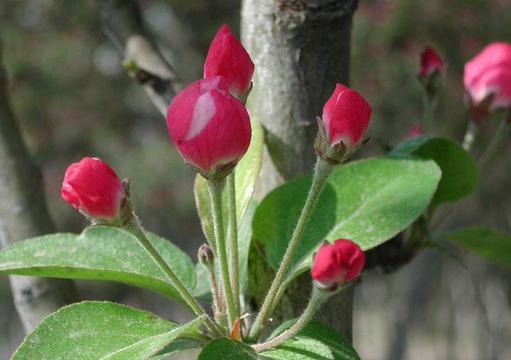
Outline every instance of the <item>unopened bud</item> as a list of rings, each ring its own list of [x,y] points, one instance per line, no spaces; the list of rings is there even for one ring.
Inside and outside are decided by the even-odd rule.
[[[213,252],[208,244],[204,243],[206,244],[203,244],[199,247],[197,257],[198,257],[198,261],[208,268],[212,267],[214,262],[214,256]]]

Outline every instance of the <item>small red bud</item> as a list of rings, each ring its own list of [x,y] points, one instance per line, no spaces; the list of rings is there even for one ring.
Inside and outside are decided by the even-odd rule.
[[[246,152],[249,146],[251,138],[251,130],[249,116],[245,107],[240,101],[228,93],[225,79],[221,76],[194,81],[175,96],[167,110],[167,125],[170,138],[187,163],[193,166],[205,177],[222,177],[228,174]]]
[[[331,96],[324,105],[323,110],[322,118],[318,118],[319,128],[318,138],[316,142],[316,151],[320,157],[336,162],[341,162],[350,153],[355,150],[368,126],[372,110],[371,107],[363,97],[357,92],[341,84],[337,84]]]
[[[223,76],[226,80],[227,86],[230,92],[238,98],[242,98],[249,88],[254,70],[254,65],[245,49],[236,37],[232,33],[227,25],[223,24],[219,30],[210,45],[204,65],[204,78],[219,76]]]
[[[465,64],[464,73],[464,84],[468,105],[475,119],[477,119],[496,109],[507,109],[511,107],[511,43],[503,42],[493,42],[485,47],[482,51]]]
[[[66,170],[61,189],[61,195],[64,200],[93,218],[104,220],[112,220],[118,217],[122,201],[125,197],[125,193],[121,182],[115,172],[104,162],[98,158],[85,157],[79,162],[71,164]]]
[[[421,125],[416,125],[409,129],[408,134],[408,138],[411,138],[416,137],[422,135],[423,132],[422,127]]]
[[[427,45],[419,54],[419,60],[420,64],[419,69],[418,76],[424,78],[429,77],[436,73],[442,72],[444,67],[444,62],[435,49]]]
[[[338,286],[350,281],[359,275],[365,263],[365,255],[358,245],[352,241],[347,239],[338,239],[332,243],[324,242],[320,247],[314,257],[311,272],[312,277],[319,288],[324,289],[335,290]]]

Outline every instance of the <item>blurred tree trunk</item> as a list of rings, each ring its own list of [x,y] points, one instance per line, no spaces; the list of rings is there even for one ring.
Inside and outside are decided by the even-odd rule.
[[[21,136],[7,94],[7,78],[2,63],[1,43],[0,45],[0,200],[0,246],[5,246],[21,240],[55,231],[46,206],[40,171],[32,161]],[[79,300],[73,281],[20,276],[10,276],[10,281],[16,308],[26,332],[32,330],[42,319],[62,306],[71,302]]]
[[[253,91],[250,96],[248,106],[252,117],[264,124],[266,139],[266,148],[256,196],[260,199],[274,187],[293,177],[312,172],[315,159],[313,145],[317,131],[315,116],[321,115],[323,105],[333,90],[336,82],[347,84],[349,79],[350,40],[353,14],[358,4],[357,0],[244,0],[242,7],[242,39],[256,65]],[[351,339],[353,291],[348,291],[335,297],[323,307],[317,318],[342,332],[347,337]],[[289,290],[283,300],[276,317],[281,318],[295,317],[302,312],[310,293],[310,275],[305,273]],[[261,299],[257,298],[250,301],[256,308]],[[263,276],[252,268],[250,273],[257,273],[259,283]]]

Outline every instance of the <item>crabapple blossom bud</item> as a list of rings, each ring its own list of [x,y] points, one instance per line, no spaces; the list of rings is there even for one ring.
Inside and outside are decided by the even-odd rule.
[[[250,87],[252,77],[254,70],[254,65],[245,49],[236,37],[232,33],[227,25],[223,24],[219,30],[210,45],[204,65],[204,78],[219,76],[223,76],[226,80],[227,86],[230,92],[238,98],[242,98]]]
[[[314,256],[311,272],[314,283],[318,288],[326,290],[335,290],[339,286],[350,281],[359,275],[365,263],[365,255],[358,245],[352,241],[347,239],[338,239],[331,244],[325,241]]]
[[[478,119],[490,112],[497,109],[505,109],[511,107],[511,43],[503,42],[495,42],[488,45],[477,55],[465,64],[464,73],[464,85],[469,107],[475,119]]]
[[[419,53],[419,65],[418,78],[425,88],[427,93],[430,98],[434,97],[437,91],[440,75],[444,68],[444,64],[442,59],[434,48],[427,46]]]
[[[61,195],[64,200],[93,218],[101,220],[113,220],[119,217],[122,202],[125,197],[125,194],[122,183],[114,171],[104,162],[98,158],[85,157],[78,162],[71,164],[66,170],[61,189]]]
[[[371,107],[363,97],[357,92],[341,84],[337,84],[335,89],[331,96],[324,105],[322,118],[318,119],[319,127],[318,137],[315,145],[318,155],[323,158],[335,162],[341,162],[348,155],[355,150],[368,126],[372,110]]]
[[[193,166],[206,178],[218,178],[226,176],[238,162],[248,149],[251,138],[251,130],[249,116],[245,107],[239,100],[229,94],[225,80],[222,75],[193,82],[175,96],[168,108],[166,117],[169,136],[186,162]]]
[[[205,243],[206,244],[203,244],[199,247],[197,255],[198,261],[208,268],[212,267],[213,265],[214,259],[214,255],[212,250],[209,245]]]
[[[435,49],[429,46],[427,46],[420,52],[419,57],[420,65],[418,75],[419,77],[424,78],[432,76],[435,73],[439,73],[443,71],[444,65],[443,61]]]

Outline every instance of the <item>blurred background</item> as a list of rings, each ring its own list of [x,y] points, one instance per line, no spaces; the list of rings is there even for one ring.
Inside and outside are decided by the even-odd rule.
[[[117,50],[102,32],[99,16],[92,1],[40,0],[1,0],[0,5],[0,32],[13,106],[31,153],[43,170],[48,204],[59,231],[79,232],[86,224],[83,218],[59,197],[59,189],[66,165],[86,155],[99,156],[113,166],[121,177],[130,176],[137,211],[147,228],[173,241],[195,258],[196,249],[204,240],[195,211],[192,192],[194,173],[186,167],[168,140],[164,121],[138,85],[125,74]],[[508,0],[372,0],[362,0],[355,16],[353,32],[351,84],[367,98],[374,108],[371,135],[375,139],[366,151],[377,155],[379,140],[393,144],[405,138],[408,130],[420,120],[422,90],[416,78],[417,54],[424,45],[433,45],[448,64],[434,122],[434,133],[461,140],[467,117],[463,104],[462,72],[464,63],[491,40],[511,41],[511,5]],[[363,359],[511,359],[511,271],[467,254],[462,254],[465,266],[445,254],[424,252],[410,265],[390,275],[369,272],[357,291],[354,318],[354,343]],[[200,77],[202,63],[210,41],[221,23],[226,22],[238,33],[239,27],[240,0],[140,0],[144,19],[167,59],[186,83]],[[472,224],[486,225],[503,232],[511,233],[511,162],[511,145],[508,140],[501,152],[494,158],[481,180],[479,192],[458,205],[443,227],[450,228]],[[189,315],[157,295],[118,284],[80,281],[79,285],[82,298],[113,300],[148,309],[175,320],[184,320]],[[14,308],[7,277],[1,276],[0,286],[0,359],[8,359],[22,339],[22,330]],[[482,149],[495,126],[495,119],[490,119],[482,126],[482,136],[475,148],[476,153]]]

